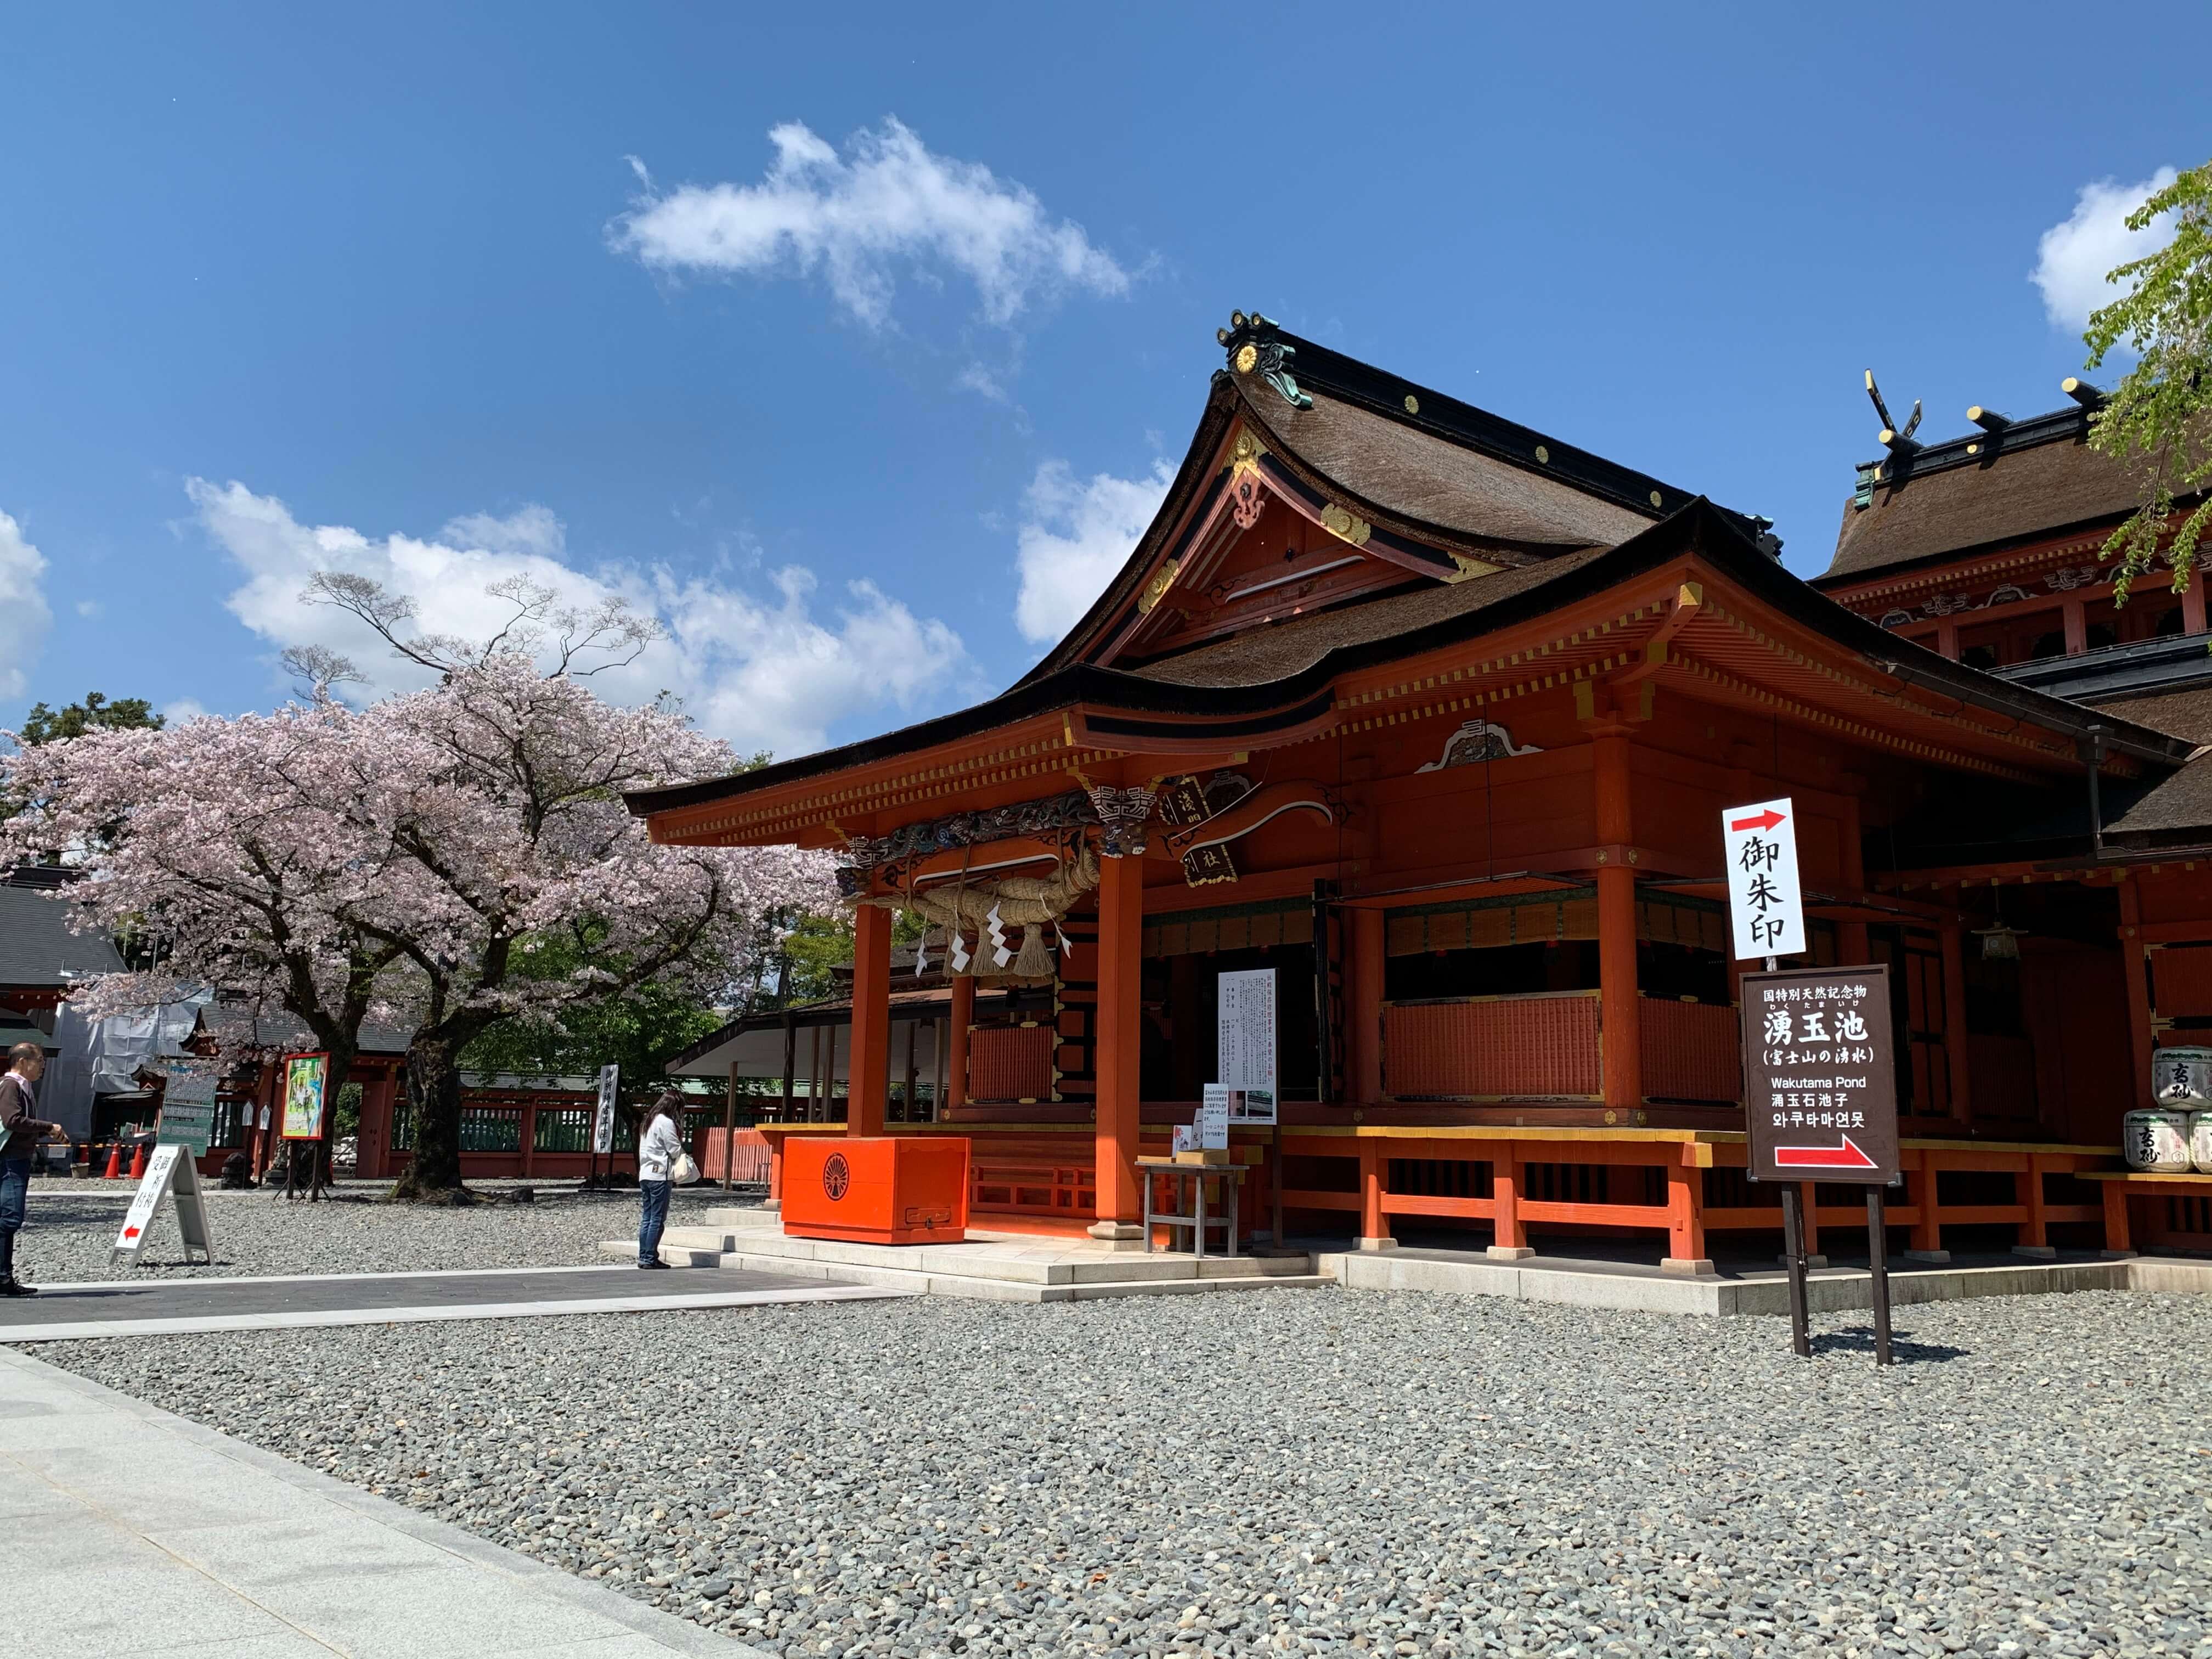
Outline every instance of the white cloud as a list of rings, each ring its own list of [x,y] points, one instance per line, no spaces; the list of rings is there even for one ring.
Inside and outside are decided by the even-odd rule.
[[[324,645],[349,656],[373,678],[370,695],[427,684],[430,673],[395,657],[350,616],[299,600],[309,575],[323,568],[354,571],[415,599],[422,632],[486,638],[505,623],[511,607],[484,592],[493,581],[520,575],[551,588],[580,609],[617,595],[660,619],[669,632],[631,665],[593,677],[593,688],[616,702],[645,702],[664,689],[676,693],[701,726],[748,752],[764,748],[785,757],[824,746],[832,726],[848,718],[925,711],[979,690],[977,671],[959,636],[939,620],[921,618],[867,581],[848,582],[836,599],[823,605],[813,573],[795,566],[768,573],[765,595],[706,578],[679,579],[667,568],[611,565],[587,572],[571,562],[559,519],[534,504],[504,518],[478,514],[451,520],[435,538],[370,537],[348,526],[302,525],[277,498],[258,495],[241,483],[191,479],[186,486],[203,527],[245,572],[227,603],[245,625],[276,647]]]
[[[1033,298],[1073,287],[1113,296],[1127,291],[1130,275],[1072,221],[1054,219],[1032,191],[981,165],[939,155],[895,117],[854,136],[843,156],[803,124],[787,123],[770,130],[775,155],[759,184],[687,185],[658,193],[641,162],[628,157],[646,193],[608,228],[612,245],[656,269],[733,274],[823,273],[836,298],[853,316],[872,327],[886,323],[902,268],[933,284],[949,270],[972,282],[990,323],[1009,324]]]
[[[1129,480],[1103,472],[1080,482],[1064,461],[1050,460],[1040,466],[1027,492],[1024,520],[1018,531],[1016,622],[1022,634],[1034,643],[1049,645],[1059,641],[1105,589],[1154,517],[1174,476],[1166,461],[1157,461],[1150,475]]]
[[[981,362],[971,362],[961,371],[953,382],[955,389],[973,392],[992,401],[1003,403],[1008,401],[1008,394],[1003,382]]]
[[[25,696],[29,684],[27,670],[36,663],[52,615],[44,594],[43,580],[47,567],[46,558],[22,534],[16,520],[0,512],[0,699],[15,700]]]
[[[2110,178],[2082,186],[2071,216],[2044,232],[2039,241],[2039,259],[2030,278],[2041,292],[2051,323],[2075,331],[2086,328],[2090,313],[2118,298],[2122,291],[2105,280],[2113,268],[2161,249],[2173,235],[2172,214],[2162,214],[2141,233],[2128,230],[2126,218],[2150,196],[2174,183],[2176,169],[2165,166],[2141,183],[2124,185]]]
[[[195,698],[179,698],[163,704],[157,712],[167,726],[173,726],[182,725],[191,720],[208,717],[209,710]]]
[[[81,617],[88,619],[98,619],[104,612],[104,607],[99,600],[88,599],[77,601],[75,607],[76,614]]]

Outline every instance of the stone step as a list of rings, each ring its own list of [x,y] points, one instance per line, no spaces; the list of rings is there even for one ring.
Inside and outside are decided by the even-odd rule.
[[[781,1211],[764,1209],[757,1206],[716,1206],[707,1208],[702,1213],[702,1221],[708,1225],[735,1228],[781,1230]]]
[[[865,1264],[830,1263],[778,1255],[763,1255],[740,1250],[721,1257],[721,1266],[860,1284],[923,1294],[1036,1304],[1080,1301],[1133,1296],[1223,1292],[1247,1290],[1328,1287],[1334,1281],[1324,1274],[1214,1274],[1081,1282],[1044,1283]]]

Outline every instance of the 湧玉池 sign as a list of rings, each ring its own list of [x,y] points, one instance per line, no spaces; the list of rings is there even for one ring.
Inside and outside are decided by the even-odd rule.
[[[1750,1176],[1754,1180],[1892,1184],[1899,1174],[1894,1043],[1887,965],[1746,973],[1740,982]]]

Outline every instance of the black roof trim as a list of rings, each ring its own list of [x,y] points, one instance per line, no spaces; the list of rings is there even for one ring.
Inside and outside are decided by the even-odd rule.
[[[1243,345],[1278,343],[1293,349],[1288,369],[1301,388],[1313,388],[1372,413],[1541,476],[1562,479],[1578,489],[1656,520],[1691,503],[1692,493],[1296,335],[1255,314],[1227,330],[1222,341],[1232,362]],[[1534,453],[1540,445],[1548,459],[1539,462]],[[1410,394],[1419,407],[1409,411],[1405,402]],[[1655,490],[1662,500],[1656,507],[1650,498]]]
[[[2093,702],[2158,695],[2212,684],[2212,654],[2203,635],[2184,635],[2104,647],[2069,656],[2047,659],[1998,669],[1995,674],[2008,682],[2075,701]]]
[[[2063,408],[2009,423],[1995,431],[1978,429],[1947,441],[1907,450],[1902,456],[1892,451],[1878,459],[1862,463],[1860,468],[1880,467],[1877,483],[1894,486],[1926,474],[1970,466],[1988,467],[2011,453],[2057,441],[2085,441],[2093,410],[2075,404]]]

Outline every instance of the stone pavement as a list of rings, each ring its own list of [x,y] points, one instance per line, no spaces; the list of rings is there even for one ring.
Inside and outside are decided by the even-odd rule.
[[[0,1344],[183,1333],[744,1306],[765,1304],[862,1299],[899,1294],[896,1291],[766,1272],[642,1273],[633,1267],[481,1270],[268,1278],[147,1279],[43,1285],[37,1297],[0,1301]]]
[[[10,1656],[204,1655],[209,1659],[483,1658],[526,1652],[534,1659],[655,1659],[675,1655],[766,1659],[760,1650],[705,1630],[8,1348],[0,1348],[0,1535],[7,1557],[7,1613],[0,1647]]]

